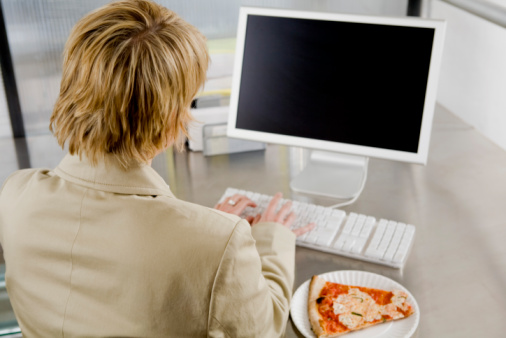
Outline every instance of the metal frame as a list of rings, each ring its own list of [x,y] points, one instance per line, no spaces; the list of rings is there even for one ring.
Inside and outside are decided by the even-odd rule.
[[[0,0],[0,60],[2,75],[11,124],[13,134],[14,138],[25,137],[25,132],[23,119],[14,71],[7,34],[3,11],[3,2]]]
[[[14,141],[18,165],[19,169],[30,168],[31,166],[28,147],[25,136],[26,136],[20,102],[17,87],[15,74],[10,51],[3,11],[3,2],[0,0],[0,62],[6,98]]]

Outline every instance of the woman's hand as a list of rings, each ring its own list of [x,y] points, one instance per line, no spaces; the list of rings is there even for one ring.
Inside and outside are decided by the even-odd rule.
[[[259,214],[254,217],[250,222],[252,226],[260,222],[274,222],[279,223],[283,225],[289,229],[293,223],[296,219],[296,215],[291,211],[292,202],[290,201],[286,202],[276,213],[277,206],[282,198],[282,193],[276,193],[266,209],[263,214]],[[315,227],[315,223],[311,223],[307,225],[293,230],[292,230],[296,236],[300,236],[311,230]]]
[[[257,205],[247,197],[239,194],[234,195],[226,198],[222,203],[218,203],[215,207],[215,209],[226,212],[232,214],[240,216],[248,206],[255,208]],[[250,216],[245,219],[251,224],[254,218],[253,216]]]

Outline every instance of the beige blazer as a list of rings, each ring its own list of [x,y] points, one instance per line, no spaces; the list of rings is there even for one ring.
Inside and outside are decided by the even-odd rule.
[[[18,171],[7,179],[0,193],[0,241],[4,249],[7,289],[24,337],[282,337],[286,325],[293,282],[295,237],[287,228],[275,223],[261,223],[252,227],[238,217],[177,199],[161,177],[149,166],[138,166],[126,172],[110,157],[96,168],[75,156],[67,155],[55,170],[30,169]]]

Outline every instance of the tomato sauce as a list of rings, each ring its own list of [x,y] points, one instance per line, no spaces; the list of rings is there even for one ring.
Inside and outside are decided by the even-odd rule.
[[[345,285],[331,283],[327,282],[326,286],[321,290],[320,297],[317,301],[319,305],[318,310],[322,318],[320,321],[321,326],[325,328],[326,332],[333,333],[350,331],[350,329],[339,321],[339,315],[334,314],[333,303],[333,299],[335,299],[341,294],[347,294],[350,288],[349,286]],[[351,288],[356,288],[370,295],[378,305],[385,305],[391,302],[391,298],[393,297],[393,293],[380,290],[357,286]],[[376,320],[373,322],[378,322],[392,319],[391,317],[383,314],[382,319]]]

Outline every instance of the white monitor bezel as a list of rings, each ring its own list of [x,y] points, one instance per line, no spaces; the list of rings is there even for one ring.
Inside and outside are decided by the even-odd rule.
[[[442,56],[446,23],[440,20],[433,20],[410,17],[388,17],[316,12],[266,8],[242,7],[239,13],[235,60],[231,92],[227,134],[230,137],[277,144],[351,154],[413,163],[426,164],[428,156],[432,124],[437,93],[437,85]],[[415,153],[334,142],[241,129],[236,127],[237,110],[240,91],[241,76],[247,19],[249,14],[254,15],[337,21],[389,25],[396,26],[425,27],[434,29],[434,38],[426,91],[419,143],[418,152]]]

